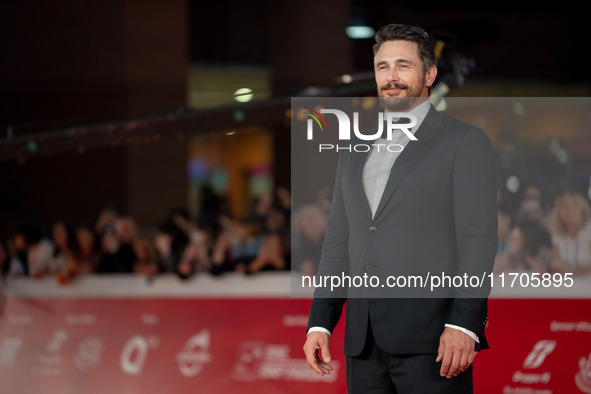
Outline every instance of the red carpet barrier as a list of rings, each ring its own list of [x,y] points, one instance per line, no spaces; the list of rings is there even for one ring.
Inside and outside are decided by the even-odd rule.
[[[269,274],[251,278],[234,277],[214,278],[204,277],[182,284],[172,277],[159,278],[150,284],[137,277],[87,277],[66,287],[58,287],[51,278],[39,282],[23,280],[9,285],[0,320],[0,380],[2,393],[130,393],[298,393],[322,390],[323,394],[346,392],[343,347],[343,324],[336,330],[331,347],[335,372],[327,377],[320,377],[308,368],[302,350],[309,300],[289,298],[289,276]],[[591,299],[520,299],[491,299],[488,333],[492,349],[477,356],[475,362],[475,393],[591,393]]]

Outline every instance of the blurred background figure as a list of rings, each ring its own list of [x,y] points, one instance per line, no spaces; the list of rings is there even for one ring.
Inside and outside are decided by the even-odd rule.
[[[232,228],[232,238],[230,245],[229,257],[232,261],[235,269],[241,272],[245,272],[247,267],[260,253],[263,242],[263,233],[261,227],[257,222],[247,219],[239,219],[233,221]]]
[[[161,268],[163,272],[176,272],[183,277],[187,277],[184,269],[183,272],[178,272],[178,265],[181,259],[189,241],[186,235],[173,220],[168,219],[161,222],[154,237],[154,241],[158,256]]]
[[[221,221],[223,217],[229,215],[229,210],[226,197],[220,195],[215,192],[211,185],[206,184],[201,187],[201,200],[199,212],[200,212],[198,219],[212,228],[216,232],[221,231],[222,224]]]
[[[8,279],[10,271],[10,252],[8,246],[5,241],[0,239],[0,283],[4,282]]]
[[[14,237],[14,256],[11,263],[10,276],[30,276],[36,278],[40,278],[50,273],[52,258],[54,250],[53,245],[50,240],[44,237],[42,227],[34,222],[30,222],[16,229]]]
[[[186,232],[186,238],[188,242],[176,267],[177,274],[182,278],[187,278],[199,272],[210,271],[211,267],[209,255],[210,245],[210,237],[207,231],[199,226],[196,221],[189,220],[187,215],[185,224]]]
[[[152,279],[159,271],[158,260],[158,256],[155,245],[151,239],[147,237],[139,237],[133,240],[133,250],[135,258],[135,262],[133,264],[133,272],[139,274],[145,275],[148,279]]]
[[[533,271],[539,273],[544,273],[553,272],[551,267],[553,252],[551,238],[549,233],[541,222],[537,220],[528,218],[520,220],[515,227],[510,231],[505,250],[497,254],[495,260],[494,273],[509,272]]]
[[[197,221],[187,220],[187,230],[186,232],[188,243],[177,266],[177,271],[181,276],[186,277],[198,272],[210,271],[211,267],[209,253],[211,246],[210,234],[197,223]]]
[[[136,260],[136,257],[134,252],[133,243],[137,236],[137,227],[134,219],[129,216],[118,217],[115,223],[115,233],[118,243],[118,248],[114,255],[116,262],[116,272],[133,272],[133,265]]]
[[[234,268],[231,264],[230,257],[230,250],[234,236],[233,229],[234,231],[233,221],[228,217],[222,217],[219,222],[220,224],[220,230],[216,237],[211,254],[211,265],[212,263],[211,271],[213,275],[218,275],[224,272],[234,270]]]
[[[562,272],[571,272],[575,274],[584,274],[591,273],[591,209],[589,204],[582,195],[573,191],[565,191],[556,198],[554,206],[549,217],[549,225],[552,235],[552,241],[555,246],[555,252],[553,264],[553,268]]]
[[[114,207],[107,203],[100,212],[95,225],[95,230],[97,235],[102,236],[106,232],[114,233],[115,229],[115,223],[117,219],[117,213]]]
[[[234,219],[226,218],[222,220],[224,232],[223,230],[217,238],[212,251],[212,263],[211,272],[215,275],[230,271],[235,271],[245,273],[250,263],[254,261],[261,252],[264,238],[260,224],[256,221],[244,218],[242,219]]]
[[[102,255],[97,268],[97,272],[104,273],[132,273],[134,264],[136,257],[133,248],[133,242],[137,236],[137,227],[134,219],[129,216],[122,216],[116,218],[113,226],[107,226],[102,238]]]
[[[101,256],[100,251],[100,246],[94,233],[89,227],[77,227],[76,236],[78,244],[78,252],[79,272],[83,274],[88,274],[96,271]]]
[[[79,270],[79,263],[78,259],[79,249],[76,233],[75,225],[69,218],[55,222],[52,231],[54,248],[50,271],[56,275],[58,283],[63,284],[67,283],[76,276]]]
[[[116,272],[116,265],[114,256],[117,251],[119,246],[118,241],[114,233],[114,228],[109,230],[109,229],[100,235],[100,258],[95,271],[97,273],[112,273]]]
[[[5,293],[6,284],[9,278],[10,268],[10,252],[8,246],[4,240],[0,239],[0,314],[3,314],[5,302],[6,302]]]
[[[519,209],[517,216],[518,220],[525,220],[523,219],[535,220],[539,222],[544,222],[545,218],[544,214],[543,205],[541,198],[528,196],[525,196],[522,200],[520,204]]]
[[[498,207],[498,234],[499,246],[493,271],[499,273],[508,271],[512,272],[529,270],[539,273],[553,272],[552,264],[553,248],[550,234],[547,228],[544,207],[543,196],[538,187],[530,184],[523,188],[514,223],[513,216],[508,203],[502,193],[498,195],[501,200]]]
[[[280,187],[262,194],[258,199],[255,204],[251,214],[252,219],[259,222],[264,227],[266,231],[284,230],[289,222],[291,211],[291,193],[286,189]]]
[[[9,265],[10,265],[9,272],[9,276],[13,277],[24,276],[29,276],[29,268],[27,248],[26,228],[22,226],[17,228],[11,241],[9,249],[11,258]]]
[[[286,199],[286,195],[280,197],[279,198],[277,193],[273,203],[268,209],[264,221],[264,233],[262,237],[262,243],[257,257],[247,266],[247,273],[255,273],[263,269],[270,270],[281,270],[290,268],[291,255],[289,225],[291,212],[290,200]]]
[[[542,201],[543,201],[543,195],[540,189],[536,186],[532,184],[527,184],[529,185],[524,186],[522,192],[521,191],[522,199],[525,200],[530,198]]]
[[[497,253],[500,254],[504,253],[508,248],[510,235],[512,228],[513,222],[512,213],[507,204],[502,203],[498,205],[498,249]]]
[[[294,216],[294,236],[293,234],[294,245],[292,245],[294,258],[293,265],[302,275],[315,275],[317,271],[321,253],[328,217],[324,210],[318,205],[314,204],[310,204],[302,207]]]
[[[275,233],[264,234],[262,240],[262,244],[255,259],[248,264],[247,268],[247,272],[252,274],[264,270],[283,270],[289,268],[286,259],[286,251],[289,249],[286,243],[286,239],[279,234]]]
[[[190,225],[189,215],[187,209],[182,207],[179,207],[172,209],[169,215],[169,219],[176,224],[176,225],[183,233],[188,234],[189,230],[189,223]]]

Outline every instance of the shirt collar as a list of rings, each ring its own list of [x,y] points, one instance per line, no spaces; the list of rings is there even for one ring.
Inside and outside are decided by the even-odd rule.
[[[431,104],[428,98],[420,104],[409,111],[408,112],[416,117],[417,122],[415,126],[411,130],[412,134],[414,135],[421,125],[431,107]],[[383,137],[378,139],[383,140]],[[385,119],[385,114],[384,117]]]

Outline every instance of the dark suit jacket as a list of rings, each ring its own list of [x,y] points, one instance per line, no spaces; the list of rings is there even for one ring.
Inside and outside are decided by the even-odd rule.
[[[448,275],[475,275],[482,277],[483,272],[491,273],[497,246],[496,168],[489,139],[482,130],[438,112],[432,107],[415,135],[419,141],[410,141],[393,165],[383,196],[373,219],[362,182],[362,169],[369,154],[340,150],[332,205],[318,275],[364,275],[424,275],[428,272],[444,272]],[[395,354],[436,354],[445,323],[458,325],[476,333],[481,341],[477,349],[489,348],[484,333],[487,316],[487,287],[474,292],[468,288],[454,289],[454,298],[365,298],[343,293],[328,293],[326,289],[316,289],[307,327],[320,326],[332,331],[338,322],[345,300],[347,305],[345,354],[357,356],[364,347],[369,319],[377,343],[385,351]],[[368,142],[352,140],[352,144]]]

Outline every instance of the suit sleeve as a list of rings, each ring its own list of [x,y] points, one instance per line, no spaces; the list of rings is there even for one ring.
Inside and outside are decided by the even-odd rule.
[[[497,248],[497,214],[496,191],[497,185],[495,161],[488,136],[480,129],[472,128],[464,136],[456,153],[453,177],[453,214],[456,234],[458,257],[458,271],[454,274],[468,277],[477,276],[482,285],[477,287],[466,286],[455,289],[455,294],[446,323],[463,327],[477,334],[480,338],[484,338],[484,329],[487,319],[487,298],[490,292],[490,283],[487,275],[491,273]]]
[[[341,181],[344,154],[340,153],[338,158],[333,198],[320,260],[318,275],[323,276],[340,275],[344,273],[348,274],[349,261],[348,254],[348,243],[349,231]],[[311,305],[307,329],[314,327],[322,327],[332,332],[339,320],[346,297],[346,290],[341,287],[332,292],[330,288],[322,287],[317,287],[314,293],[314,298]]]

